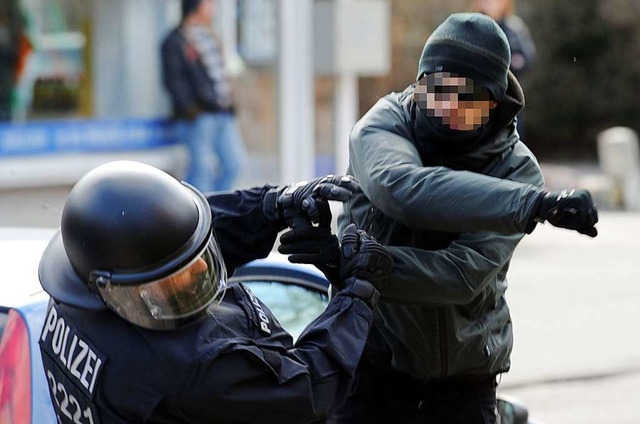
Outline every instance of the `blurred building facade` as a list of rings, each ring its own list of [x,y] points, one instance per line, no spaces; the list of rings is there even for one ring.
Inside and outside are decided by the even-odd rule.
[[[162,37],[180,18],[180,0],[19,0],[26,19],[29,37],[34,47],[19,86],[15,121],[31,123],[92,120],[161,119],[168,115],[169,105],[160,81],[158,48]],[[640,62],[636,57],[640,29],[634,23],[640,15],[640,4],[635,1],[586,0],[578,4],[548,0],[519,0],[514,3],[519,15],[526,21],[539,48],[539,65],[523,84],[526,91],[528,144],[542,161],[585,161],[594,165],[597,159],[596,135],[609,127],[621,125],[640,131],[640,104],[633,99],[639,83]],[[311,140],[316,154],[316,173],[336,171],[336,156],[344,153],[345,133],[339,131],[339,118],[356,119],[386,93],[402,90],[415,79],[417,61],[427,36],[451,12],[471,10],[470,0],[304,0],[314,3],[314,21],[321,30],[328,27],[317,24],[318,8],[328,4],[356,2],[365,6],[384,1],[390,10],[388,67],[376,73],[354,73],[346,80],[335,73],[319,71],[313,75],[313,120]],[[240,125],[251,155],[260,158],[251,166],[251,176],[243,184],[267,180],[277,182],[281,158],[279,67],[279,7],[289,2],[276,0],[217,0],[216,24],[222,36],[236,94]],[[341,111],[341,90],[345,83],[355,84],[355,111]],[[365,43],[379,32],[370,27],[349,36],[359,43]],[[317,39],[328,41],[328,35],[315,32],[314,50],[307,53],[319,62]]]
[[[16,118],[12,124],[0,124],[0,195],[20,204],[21,191],[55,191],[59,199],[85,171],[107,160],[122,159],[142,160],[163,168],[179,176],[184,169],[185,156],[178,145],[172,145],[171,132],[168,128],[169,103],[161,83],[159,47],[165,35],[180,20],[180,0],[20,0],[34,49],[27,62],[25,77],[21,80]],[[293,163],[306,163],[285,179],[302,178],[336,171],[336,150],[346,159],[346,132],[359,115],[356,87],[360,75],[383,75],[389,71],[390,39],[390,0],[218,0],[214,25],[223,39],[224,50],[232,76],[240,126],[253,160],[239,185],[282,181],[283,169]],[[282,104],[308,96],[297,109]],[[346,110],[347,118],[336,124],[336,114]],[[285,73],[303,84],[297,86],[284,78]],[[297,125],[303,132],[282,131]],[[347,78],[337,78],[336,72],[348,73]],[[314,121],[305,127],[298,124],[308,119]],[[343,129],[342,137],[335,135],[340,124]],[[336,138],[342,139],[342,145],[336,148]],[[38,192],[37,197],[47,197],[46,193]]]
[[[88,0],[19,0],[29,23],[29,34],[35,49],[28,61],[26,75],[20,85],[16,122],[52,122],[88,120],[153,119],[169,116],[169,103],[160,80],[159,47],[164,35],[180,20],[180,0]],[[241,128],[250,152],[263,159],[257,166],[267,180],[277,179],[278,175],[270,171],[278,166],[278,152],[281,135],[278,128],[281,103],[279,82],[279,10],[286,3],[273,0],[217,0],[215,26],[222,37],[232,78]],[[307,0],[313,7],[313,20],[317,19],[315,37],[306,55],[313,60],[319,48],[321,57],[314,60],[318,71],[311,76],[313,87],[313,133],[310,138],[318,157],[316,161],[317,173],[331,172],[335,169],[337,85],[334,69],[341,67],[351,69],[356,83],[360,75],[379,75],[388,72],[389,42],[374,46],[368,57],[331,51],[331,43],[348,44],[371,44],[371,40],[389,39],[388,29],[383,28],[372,35],[362,31],[352,31],[350,35],[343,34],[348,43],[337,40],[338,35],[329,33],[357,27],[352,20],[360,20],[363,27],[390,18],[389,0]],[[340,22],[334,9],[336,4],[356,4],[367,8],[367,14],[352,14],[349,22]],[[359,115],[357,98],[351,120],[355,121]],[[360,55],[368,49],[358,46]],[[312,26],[309,37],[315,36]]]

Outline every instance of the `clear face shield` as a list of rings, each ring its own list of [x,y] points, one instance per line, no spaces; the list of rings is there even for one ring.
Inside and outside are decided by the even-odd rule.
[[[221,253],[214,237],[212,236],[205,249],[183,268],[164,278],[139,285],[119,285],[111,284],[97,288],[100,294],[109,307],[124,319],[139,326],[151,329],[174,329],[192,322],[200,318],[206,314],[206,309],[215,301],[220,301],[224,294],[227,276]]]

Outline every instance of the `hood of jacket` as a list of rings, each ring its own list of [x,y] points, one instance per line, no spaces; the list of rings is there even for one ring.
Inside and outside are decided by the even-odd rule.
[[[485,167],[487,162],[515,144],[519,138],[510,136],[515,128],[515,117],[524,108],[525,100],[523,90],[514,75],[509,70],[508,75],[508,85],[505,99],[492,110],[489,122],[475,130],[469,131],[452,130],[438,122],[438,118],[428,118],[418,107],[412,96],[417,83],[412,84],[398,96],[407,122],[411,123],[412,137],[421,156],[422,161],[425,166],[446,166],[453,169],[465,169],[472,170]]]

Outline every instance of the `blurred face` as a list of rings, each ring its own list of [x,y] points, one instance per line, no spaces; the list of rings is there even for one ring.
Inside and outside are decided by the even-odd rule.
[[[454,130],[465,131],[475,130],[488,122],[491,110],[496,107],[496,102],[492,100],[490,94],[485,90],[477,85],[470,79],[444,72],[427,75],[420,79],[414,93],[414,99],[420,109],[430,117],[441,118],[442,124]]]
[[[158,282],[159,284],[152,286],[152,290],[161,291],[164,296],[178,295],[182,293],[188,292],[194,288],[194,283],[198,280],[199,275],[207,271],[208,267],[206,261],[200,256],[193,264],[184,270]],[[159,295],[161,293],[155,293]]]
[[[145,302],[151,314],[156,318],[186,311],[190,311],[196,305],[208,299],[201,294],[208,292],[204,285],[207,281],[206,274],[208,267],[207,263],[203,257],[198,257],[192,264],[180,271],[164,279],[140,286],[140,296]]]

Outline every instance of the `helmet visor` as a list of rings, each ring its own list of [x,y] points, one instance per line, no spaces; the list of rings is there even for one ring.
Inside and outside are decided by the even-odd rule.
[[[100,293],[111,309],[130,322],[147,328],[158,329],[166,329],[175,328],[200,316],[211,303],[222,298],[226,284],[226,271],[216,239],[212,237],[204,250],[185,266],[167,277],[139,285],[115,285],[111,284],[105,287],[99,288]]]

